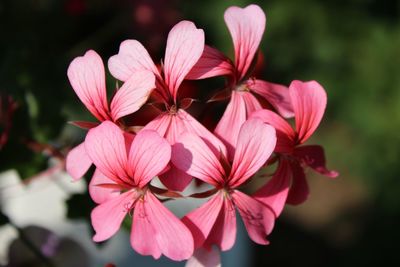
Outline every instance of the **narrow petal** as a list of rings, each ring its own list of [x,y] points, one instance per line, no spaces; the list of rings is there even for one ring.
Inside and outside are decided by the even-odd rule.
[[[252,93],[245,91],[241,93],[241,94],[245,103],[246,109],[246,114],[247,114],[246,118],[248,118],[249,115],[258,110],[262,109],[262,107],[258,100],[257,99]]]
[[[308,145],[306,146],[301,146],[296,148],[294,152],[295,156],[299,158],[299,160],[313,169],[319,173],[328,177],[334,178],[338,176],[340,174],[336,171],[326,169],[326,162],[325,155],[323,147],[316,145]]]
[[[241,125],[245,122],[246,118],[246,105],[241,93],[234,91],[233,90],[230,101],[222,117],[216,127],[214,132],[225,144],[228,151],[228,157],[230,160],[233,159],[234,152],[239,132]]]
[[[243,183],[259,170],[265,163],[275,149],[276,141],[276,136],[275,129],[271,126],[264,123],[259,119],[249,119],[242,126],[239,134],[230,177],[229,178],[229,183],[231,187],[236,187]]]
[[[121,43],[118,54],[111,57],[108,62],[108,67],[112,75],[116,78],[122,81],[126,81],[137,71],[147,70],[153,72],[156,76],[160,76],[158,71],[155,65],[147,51],[139,41],[133,40],[127,40]]]
[[[291,166],[293,176],[291,185],[287,199],[287,203],[290,204],[294,205],[298,205],[306,201],[309,195],[309,188],[303,168],[297,163],[292,163]]]
[[[121,179],[129,183],[129,179],[126,172],[127,157],[125,141],[123,133],[121,129],[113,123],[109,121],[105,121],[97,127],[90,130],[87,135],[85,141],[85,147],[87,153],[95,165],[104,175],[118,183]]]
[[[99,123],[97,122],[80,121],[79,121],[69,121],[68,123],[78,127],[82,129],[83,129],[87,130],[95,127],[99,125]]]
[[[130,238],[130,242],[133,249],[137,252],[142,255],[150,255],[156,259],[160,258],[162,253],[159,245],[155,241],[155,237],[157,234],[157,230],[152,224],[147,213],[146,206],[144,201],[138,201],[135,206],[134,210],[134,214],[131,232]]]
[[[101,185],[108,184],[108,185],[113,184],[117,185],[114,181],[105,176],[99,169],[96,169],[90,182],[88,187],[90,196],[95,203],[100,204],[105,202],[119,195],[119,191],[114,188],[107,188]]]
[[[256,243],[265,245],[270,242],[265,237],[271,233],[274,226],[275,216],[273,212],[266,206],[260,202],[244,194],[239,191],[235,190],[231,195],[236,206],[242,218],[248,233],[251,239]]]
[[[211,230],[209,235],[204,244],[205,248],[210,248],[214,245],[217,245],[222,251],[226,251],[232,248],[235,242],[237,229],[236,222],[236,215],[235,208],[233,202],[226,197],[222,195],[219,196],[223,198],[223,206],[215,223]]]
[[[248,7],[242,8],[234,6],[229,8],[225,11],[224,18],[233,40],[235,52],[235,65],[238,72],[239,80],[245,76],[253,60],[255,53],[256,53],[262,38],[265,28],[266,18],[264,13],[260,7],[256,5],[249,5]]]
[[[271,208],[274,213],[275,217],[278,217],[281,213],[284,207],[288,195],[291,178],[292,174],[291,172],[290,165],[284,160],[280,160],[278,168],[275,173],[271,180],[269,181],[254,194],[253,197],[267,206]]]
[[[220,213],[224,203],[223,198],[220,193],[218,193],[205,203],[199,207],[192,211],[182,218],[182,222],[186,225],[191,232],[193,236],[194,240],[194,248],[200,248],[208,237]]]
[[[209,250],[202,248],[196,249],[193,255],[187,262],[185,266],[186,267],[221,267],[221,258],[219,250],[214,247]]]
[[[132,143],[128,159],[128,166],[132,178],[132,175],[135,183],[138,187],[143,187],[156,176],[164,170],[171,158],[171,145],[154,130],[141,130],[135,137]]]
[[[110,107],[113,120],[116,121],[120,118],[129,114],[136,112],[147,100],[150,94],[155,87],[155,77],[153,73],[144,69],[143,71],[138,71],[132,74],[131,76],[122,86],[116,93],[112,100]]]
[[[293,108],[292,106],[288,88],[285,86],[261,80],[253,79],[246,80],[246,84],[251,91],[259,95],[268,101],[276,110],[280,115],[286,118],[290,118],[294,116]]]
[[[71,85],[81,101],[86,107],[97,119],[101,121],[109,119],[107,98],[105,82],[105,75],[103,62],[100,56],[94,50],[89,50],[84,56],[75,58],[69,66],[67,73]]]
[[[280,153],[287,152],[291,152],[295,146],[295,141],[296,135],[289,123],[277,114],[269,110],[263,109],[255,112],[250,115],[250,118],[256,118],[260,119],[264,122],[272,126],[276,129],[277,139],[277,143],[275,151]]]
[[[167,42],[164,66],[164,73],[165,81],[170,90],[171,95],[175,100],[178,88],[186,76],[202,55],[204,48],[204,33],[202,29],[197,29],[194,23],[187,21],[181,21],[173,27],[169,33]]]
[[[96,233],[93,239],[96,242],[100,242],[105,240],[109,238],[115,234],[119,229],[122,222],[128,212],[130,207],[135,199],[136,195],[133,191],[128,191],[101,204],[94,208],[91,214],[92,225]]]
[[[91,160],[86,152],[84,143],[81,143],[70,151],[69,152],[66,158],[66,169],[68,173],[72,176],[73,180],[78,180],[83,177],[83,176],[88,170],[92,164]]]
[[[177,168],[207,183],[214,185],[223,184],[225,172],[218,159],[202,139],[196,135],[192,133],[185,132],[180,136],[179,141],[172,146],[172,154],[171,161]]]
[[[235,74],[235,68],[230,60],[223,54],[218,50],[205,44],[204,50],[200,58],[190,71],[186,77],[186,79],[196,80],[219,76],[227,75],[232,76]]]
[[[144,197],[143,201],[138,201],[135,208],[134,215],[134,219],[131,236],[131,243],[133,248],[143,255],[153,255],[154,258],[158,258],[162,254],[171,259],[178,261],[188,259],[193,253],[194,249],[193,238],[190,232],[184,224],[173,214],[165,207],[160,202],[151,192],[147,191]]]
[[[325,91],[321,85],[315,81],[304,82],[298,81],[293,81],[289,87],[289,91],[295,115],[296,131],[298,134],[298,139],[300,143],[303,143],[311,136],[318,126],[324,114],[327,102],[327,96]]]

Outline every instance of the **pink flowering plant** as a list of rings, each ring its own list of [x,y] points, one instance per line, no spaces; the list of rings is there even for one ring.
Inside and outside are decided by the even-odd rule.
[[[117,232],[125,218],[131,220],[131,246],[139,254],[152,256],[157,259],[162,255],[177,261],[188,260],[187,266],[217,266],[220,262],[219,251],[230,250],[236,241],[236,210],[243,221],[249,236],[255,243],[266,245],[275,222],[286,204],[296,205],[305,201],[309,194],[305,169],[310,168],[325,176],[335,178],[339,173],[327,169],[323,147],[316,145],[304,145],[320,124],[327,104],[327,94],[317,81],[293,81],[288,87],[263,80],[254,76],[258,50],[265,28],[266,16],[258,5],[250,5],[244,8],[230,7],[225,11],[224,18],[233,41],[234,53],[233,61],[218,50],[205,44],[205,33],[189,21],[180,21],[170,30],[166,44],[165,57],[156,65],[143,45],[138,40],[127,40],[121,43],[119,52],[108,60],[108,70],[122,85],[116,89],[111,100],[107,99],[105,67],[101,58],[93,49],[73,60],[68,69],[68,77],[73,89],[97,122],[73,122],[78,126],[88,130],[85,141],[71,150],[67,156],[66,167],[73,179],[80,179],[93,164],[96,168],[89,184],[90,196],[97,205],[91,213],[91,220],[95,233],[93,240],[97,242],[107,240]],[[210,78],[225,76],[225,87],[213,97],[213,101],[228,100],[225,110],[214,130],[187,111],[194,99],[181,94],[184,81]],[[204,198],[204,203],[179,219],[162,202],[189,197]],[[151,104],[158,107],[158,115],[142,125],[123,119]],[[184,191],[194,179],[209,186],[209,190],[185,196]],[[272,176],[260,175],[263,185],[250,195],[242,188],[256,176],[267,172]],[[154,183],[156,177],[161,180],[162,187]],[[289,123],[294,116],[294,127]]]

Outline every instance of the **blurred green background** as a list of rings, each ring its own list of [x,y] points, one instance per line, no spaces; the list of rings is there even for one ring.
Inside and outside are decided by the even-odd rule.
[[[232,5],[244,6],[251,3],[258,3],[267,14],[267,25],[261,47],[264,58],[264,79],[288,85],[294,79],[319,81],[328,92],[328,108],[321,126],[310,142],[325,145],[329,166],[342,174],[334,181],[311,175],[310,180],[312,190],[310,200],[301,207],[289,208],[279,220],[271,237],[271,245],[264,247],[254,245],[254,266],[373,266],[397,260],[397,242],[400,238],[400,133],[400,0],[336,0],[318,1],[314,0],[222,1],[173,1],[151,0],[147,1],[41,0],[20,1],[2,0],[0,4],[0,87],[2,97],[0,129],[3,134],[9,130],[8,141],[0,149],[0,171],[16,168],[23,177],[29,177],[46,168],[49,152],[41,153],[43,147],[31,144],[50,144],[52,149],[62,152],[81,141],[84,133],[65,123],[71,120],[91,119],[75,95],[67,80],[66,71],[71,60],[89,49],[95,49],[105,60],[117,53],[120,42],[126,39],[139,39],[157,60],[163,57],[166,37],[170,28],[181,19],[191,20],[206,31],[206,42],[232,56],[232,42],[223,19],[223,10]],[[8,128],[7,106],[4,95],[11,95],[18,105]],[[109,77],[108,83],[113,86],[116,82]]]

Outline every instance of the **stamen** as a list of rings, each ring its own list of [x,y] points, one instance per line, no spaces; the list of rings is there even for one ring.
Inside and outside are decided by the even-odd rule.
[[[250,90],[247,85],[247,84],[242,83],[242,84],[239,85],[235,87],[235,90],[240,92],[241,91],[245,92],[249,92]]]

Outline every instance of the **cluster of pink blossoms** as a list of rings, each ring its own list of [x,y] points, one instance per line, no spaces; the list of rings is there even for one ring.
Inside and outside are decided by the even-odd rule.
[[[103,241],[116,234],[127,214],[132,216],[131,247],[139,253],[159,258],[162,254],[171,259],[179,261],[189,259],[188,264],[210,266],[217,265],[219,261],[219,250],[226,251],[234,245],[236,234],[236,209],[240,214],[250,238],[258,244],[268,244],[267,236],[271,233],[275,220],[281,213],[285,204],[299,204],[305,201],[309,193],[304,169],[309,167],[328,177],[337,177],[337,172],[327,170],[322,146],[302,144],[314,133],[324,115],[327,99],[325,91],[316,81],[294,81],[288,87],[257,79],[251,72],[265,27],[265,15],[258,5],[251,5],[244,8],[230,7],[225,11],[224,18],[233,40],[235,59],[231,60],[215,48],[205,45],[204,32],[189,21],[182,21],[175,25],[169,33],[163,63],[156,65],[144,47],[136,40],[125,40],[120,46],[119,53],[108,60],[108,68],[112,75],[124,84],[117,90],[109,103],[107,99],[104,65],[99,55],[90,49],[84,56],[73,59],[68,70],[68,78],[78,97],[99,122],[75,122],[80,127],[90,129],[83,143],[71,150],[67,158],[67,170],[75,180],[81,178],[93,163],[96,169],[89,185],[90,196],[99,205],[92,211],[91,218],[95,232],[94,241]],[[223,115],[214,130],[206,127],[185,110],[191,101],[178,94],[183,81],[209,78],[223,75],[226,79],[225,93],[230,99]],[[162,204],[162,198],[183,197],[181,193],[193,179],[199,179],[213,188],[193,196],[209,198],[204,204],[179,219]],[[156,118],[143,125],[127,125],[123,117],[136,112],[151,100],[165,107]],[[241,191],[241,186],[246,184],[256,173],[271,165],[276,165],[274,174],[254,194],[249,195]],[[152,182],[156,176],[166,188],[156,187]],[[287,120],[293,117],[295,125],[294,130]]]

